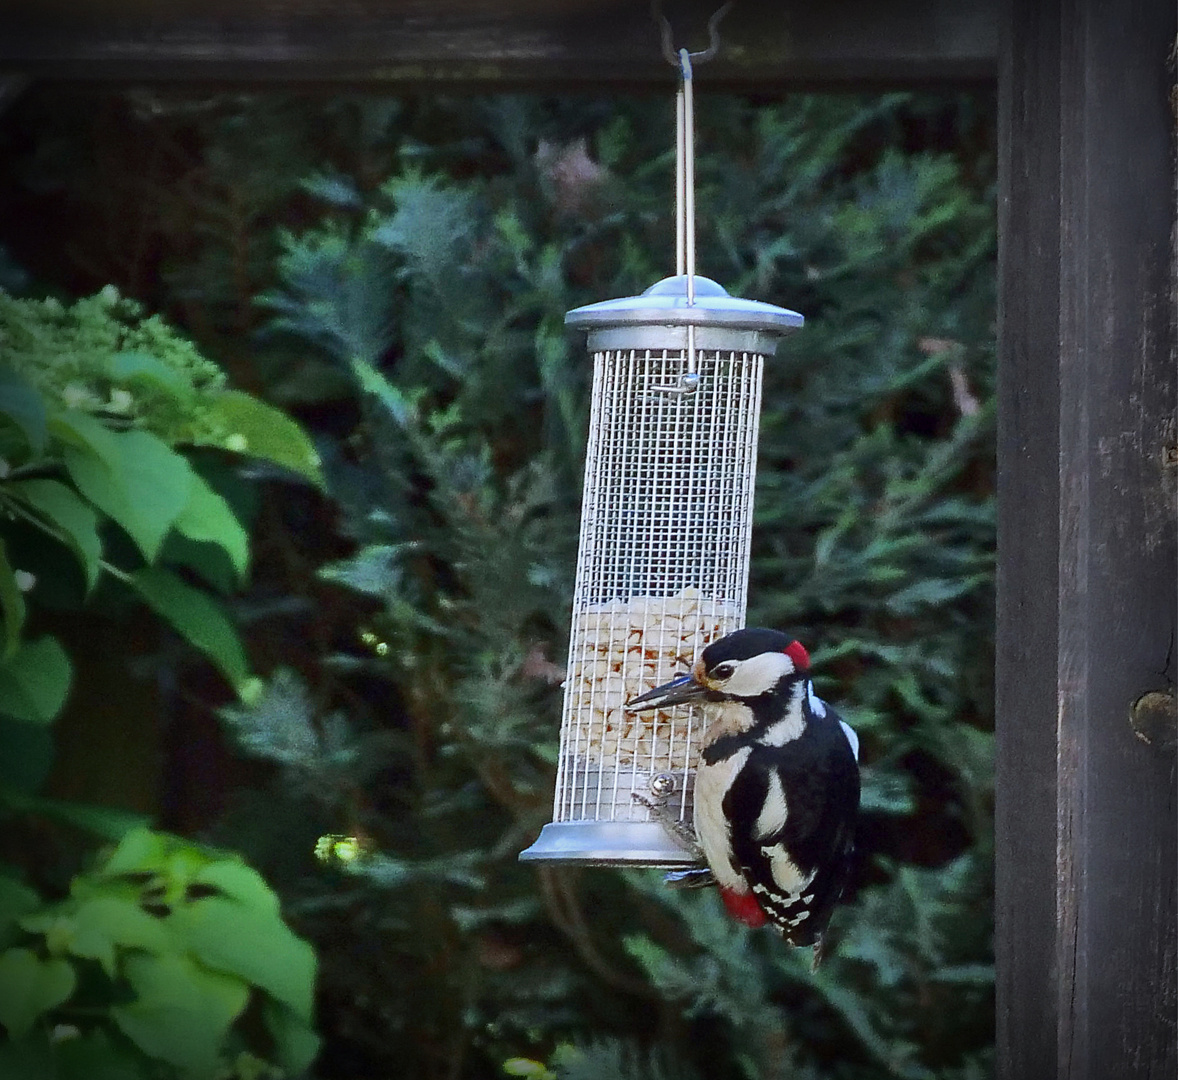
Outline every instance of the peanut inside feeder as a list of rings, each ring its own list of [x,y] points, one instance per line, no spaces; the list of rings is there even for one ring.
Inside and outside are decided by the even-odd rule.
[[[573,626],[574,652],[579,658],[570,665],[567,688],[573,721],[585,734],[584,755],[593,762],[615,761],[625,766],[680,772],[695,767],[695,749],[688,738],[688,710],[679,708],[633,713],[624,711],[623,703],[688,669],[704,646],[738,626],[738,609],[731,603],[708,604],[709,611],[700,611],[700,590],[688,587],[669,598],[645,596],[589,606],[575,617]]]

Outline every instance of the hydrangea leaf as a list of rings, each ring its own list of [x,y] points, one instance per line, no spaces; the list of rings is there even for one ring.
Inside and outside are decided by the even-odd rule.
[[[128,957],[124,966],[126,976],[138,997],[133,1003],[112,1007],[111,1014],[121,1031],[147,1054],[199,1076],[212,1076],[216,1070],[219,1054],[229,1028],[248,1003],[249,987],[238,978],[207,970],[187,957],[170,955],[137,955]]]
[[[21,431],[33,456],[38,456],[43,453],[48,439],[47,410],[41,393],[24,379],[7,367],[0,367],[0,415]]]
[[[277,896],[257,871],[243,862],[236,860],[220,860],[209,864],[198,871],[193,880],[197,883],[214,887],[230,898],[244,905],[276,917],[279,913],[279,901]]]
[[[187,584],[173,574],[161,569],[147,568],[132,575],[132,584],[152,609],[165,619],[185,638],[209,657],[235,688],[243,688],[250,676],[250,670],[239,635],[220,606],[206,593]]]
[[[218,896],[196,901],[176,910],[172,917],[174,928],[201,962],[211,968],[235,975],[260,987],[306,1022],[311,1017],[315,971],[315,955],[310,945],[295,935],[277,915]]]
[[[210,400],[209,408],[224,430],[223,446],[232,451],[264,459],[289,469],[322,487],[323,483],[319,454],[301,426],[280,410],[244,392],[229,390],[218,394]]]
[[[226,552],[239,575],[244,575],[249,565],[249,536],[225,499],[201,477],[194,472],[188,502],[173,524],[177,531],[192,540],[216,544]]]
[[[53,637],[45,636],[35,641],[22,643],[13,655],[0,664],[0,711],[26,723],[47,724],[54,720],[64,705],[70,688],[72,670],[68,656],[60,644]]]
[[[154,435],[144,431],[111,432],[83,414],[75,413],[70,419],[70,429],[84,439],[84,443],[67,446],[64,457],[66,468],[79,491],[127,532],[149,561],[154,561],[165,537],[188,503],[196,475],[187,461]]]
[[[275,1051],[280,1066],[291,1076],[300,1076],[309,1068],[318,1053],[321,1040],[309,1023],[286,1006],[272,999],[266,999],[263,1005],[263,1017],[266,1027],[274,1041]]]
[[[32,479],[12,483],[7,490],[55,528],[61,538],[77,556],[84,569],[88,589],[93,587],[99,575],[102,545],[98,530],[98,518],[93,509],[68,486],[58,481],[46,479]]]
[[[76,975],[70,962],[57,958],[43,959],[29,949],[11,948],[0,955],[0,1019],[12,1039],[19,1039],[28,1033],[38,1018],[70,997],[76,987]]]
[[[112,381],[124,385],[145,385],[164,392],[181,401],[193,398],[193,388],[191,382],[183,376],[179,370],[146,353],[140,352],[121,352],[111,356],[107,363],[107,373]]]

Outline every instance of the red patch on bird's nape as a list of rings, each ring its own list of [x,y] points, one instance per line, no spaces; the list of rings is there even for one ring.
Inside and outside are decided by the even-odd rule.
[[[795,640],[782,651],[790,657],[794,664],[795,670],[800,671],[808,670],[810,663],[810,658],[807,650],[801,643]]]
[[[720,886],[720,893],[726,908],[733,918],[751,927],[760,927],[766,923],[766,916],[752,892],[740,893],[733,889]]]

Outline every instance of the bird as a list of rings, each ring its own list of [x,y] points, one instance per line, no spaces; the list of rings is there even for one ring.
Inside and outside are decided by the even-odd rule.
[[[822,938],[851,873],[860,791],[857,735],[814,691],[808,652],[801,643],[779,630],[756,627],[737,630],[707,645],[690,671],[626,702],[628,711],[660,709],[682,704],[700,704],[705,725],[694,789],[694,835],[686,841],[707,869],[681,874],[679,884],[716,883],[728,913],[748,926],[774,925],[791,946],[815,946],[814,966],[821,956]],[[662,820],[657,804],[641,799]]]

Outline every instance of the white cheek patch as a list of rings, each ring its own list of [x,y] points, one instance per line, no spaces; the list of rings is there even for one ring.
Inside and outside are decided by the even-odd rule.
[[[744,698],[756,697],[767,692],[777,685],[783,677],[794,673],[795,667],[791,658],[784,653],[767,652],[739,663],[733,675],[721,685],[722,693]]]

